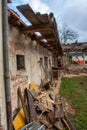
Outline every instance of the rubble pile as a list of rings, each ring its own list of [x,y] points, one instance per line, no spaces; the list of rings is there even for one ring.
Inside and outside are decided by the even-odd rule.
[[[79,65],[80,66],[76,65],[71,65],[73,66],[69,66],[65,67],[64,72],[68,74],[72,74],[79,75],[81,73],[87,74],[87,66],[83,66]]]
[[[50,85],[46,84],[44,85],[44,89],[43,86],[40,90],[34,83],[31,83],[28,90],[28,88],[27,88],[23,91],[25,92],[21,92],[21,87],[18,88],[18,97],[21,103],[21,105],[16,112],[16,116],[15,114],[13,121],[13,126],[15,130],[54,130],[55,128],[59,130],[64,130],[64,129],[66,126],[68,130],[76,130],[67,116],[67,112],[68,112],[73,115],[75,115],[75,111],[71,106],[67,104],[66,100],[58,94],[51,93],[54,92],[51,90],[56,88],[49,88],[52,87],[50,83],[48,84]],[[48,85],[47,87],[45,86]]]

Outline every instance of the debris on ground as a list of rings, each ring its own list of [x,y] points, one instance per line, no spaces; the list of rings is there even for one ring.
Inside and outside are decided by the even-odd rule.
[[[87,66],[81,65],[75,65],[71,64],[73,65],[69,65],[64,68],[64,73],[67,74],[72,74],[76,75],[83,74],[87,74]]]
[[[73,115],[75,115],[75,110],[71,107],[73,106],[68,105],[68,104],[65,99],[58,94],[56,94],[52,93],[51,89],[52,85],[54,86],[56,86],[52,84],[51,85],[49,81],[48,83],[44,83],[46,84],[41,87],[43,88],[40,88],[33,83],[32,82],[29,86],[29,90],[28,88],[24,89],[24,92],[21,92],[21,87],[18,88],[18,96],[21,102],[21,109],[20,107],[19,112],[16,113],[16,115],[13,120],[13,126],[15,130],[49,130],[53,130],[55,128],[59,130],[64,130],[64,127],[67,127],[68,129],[69,130],[76,130],[73,125],[71,121],[69,120],[67,116],[67,112],[68,112]],[[47,84],[47,88],[46,86]]]

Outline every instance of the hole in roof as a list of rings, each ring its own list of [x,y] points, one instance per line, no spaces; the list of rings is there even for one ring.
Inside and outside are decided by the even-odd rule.
[[[37,36],[41,36],[43,35],[39,32],[35,32],[35,33]]]
[[[45,39],[40,40],[44,42],[47,43],[47,40]]]

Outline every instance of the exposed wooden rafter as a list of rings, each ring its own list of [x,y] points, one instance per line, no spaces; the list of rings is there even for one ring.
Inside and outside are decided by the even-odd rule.
[[[49,28],[49,25],[46,25],[42,24],[44,25],[40,24],[36,26],[35,25],[29,26],[23,29],[20,29],[24,32],[28,32],[28,33],[32,32],[30,33],[41,32],[42,30],[42,32],[46,31],[45,32],[48,30],[49,31],[53,29]]]
[[[22,22],[22,20],[20,18],[14,11],[10,10],[9,21],[9,22],[15,26],[16,26],[20,27],[20,31],[24,32],[22,33],[26,33],[33,39],[31,40],[36,40],[40,45],[46,48],[54,53],[54,51],[57,57],[58,55],[62,54],[62,48],[59,41],[59,37],[57,29],[57,25],[53,14],[54,13],[46,14],[35,13],[29,5],[28,4],[26,5],[17,6],[17,8],[24,16],[31,24],[32,25],[28,26]],[[40,36],[39,36],[35,33],[38,32],[42,35]],[[61,51],[58,51],[59,50]]]

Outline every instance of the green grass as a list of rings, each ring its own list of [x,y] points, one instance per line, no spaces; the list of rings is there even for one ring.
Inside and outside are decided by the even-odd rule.
[[[75,116],[69,115],[70,120],[72,121],[77,130],[87,130],[87,77],[77,77],[69,78],[63,77],[62,80],[60,88],[60,95],[61,95],[66,98],[66,99],[68,102],[69,103],[75,108],[76,112]]]

